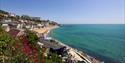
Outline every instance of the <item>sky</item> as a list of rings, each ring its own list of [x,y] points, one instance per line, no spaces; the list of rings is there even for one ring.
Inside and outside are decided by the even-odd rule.
[[[41,17],[43,19],[47,19],[58,22],[58,23],[65,24],[125,24],[125,0],[0,0],[0,9],[3,10],[17,14],[21,15],[26,14],[24,15],[36,16]]]

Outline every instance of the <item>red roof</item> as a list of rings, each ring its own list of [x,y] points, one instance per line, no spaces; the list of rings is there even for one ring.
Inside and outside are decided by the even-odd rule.
[[[9,34],[14,37],[16,37],[20,31],[21,30],[14,29],[10,29]]]

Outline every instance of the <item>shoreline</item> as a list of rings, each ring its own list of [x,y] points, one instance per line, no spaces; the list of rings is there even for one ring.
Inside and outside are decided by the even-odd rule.
[[[58,43],[60,45],[65,46],[68,51],[67,52],[69,56],[72,56],[69,58],[72,58],[70,59],[78,62],[79,61],[84,61],[86,63],[103,63],[105,62],[101,62],[99,59],[93,58],[95,57],[90,56],[82,51],[79,51],[78,49],[71,47],[66,44],[65,44],[60,41],[56,39],[51,36],[50,36],[52,31],[53,30],[59,28],[59,26],[48,26],[48,27],[37,29],[31,30],[37,32],[38,33],[38,37],[40,37],[44,35],[44,37],[52,37],[51,38],[51,39]],[[43,33],[42,34],[42,35],[39,34]]]
[[[74,55],[74,58],[80,61],[85,61],[87,63],[105,63],[101,61],[91,56],[90,56],[82,51],[80,51],[77,49],[67,45],[58,40],[54,38],[49,35],[49,37],[50,37],[61,45],[63,46],[67,46],[65,47],[71,51],[68,52],[72,54],[70,55]],[[58,27],[60,26],[56,27],[52,29],[50,29],[48,34],[50,34],[51,31],[57,28],[60,28]],[[79,57],[76,57],[77,56]]]

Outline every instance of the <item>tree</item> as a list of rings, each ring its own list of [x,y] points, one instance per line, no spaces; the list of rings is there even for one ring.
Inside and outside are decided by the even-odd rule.
[[[31,43],[32,44],[36,44],[39,39],[35,33],[31,31],[27,30],[26,33],[26,34],[28,38]]]
[[[50,55],[46,58],[46,63],[64,63],[62,60],[61,56],[60,58],[59,55],[56,53],[51,53],[50,51]]]
[[[0,9],[0,13],[5,14],[10,14],[8,12],[1,10]]]
[[[26,20],[30,20],[31,19],[30,16],[26,15],[22,15],[21,18],[22,19]]]

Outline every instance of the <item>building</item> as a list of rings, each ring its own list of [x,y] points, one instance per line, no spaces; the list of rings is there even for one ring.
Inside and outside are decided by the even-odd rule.
[[[10,29],[9,25],[5,23],[3,24],[2,25],[2,26],[5,30],[6,31],[8,32]]]
[[[15,38],[20,36],[24,35],[24,32],[17,29],[10,29],[8,33],[13,37]]]
[[[44,28],[44,25],[41,24],[37,24],[37,28]]]
[[[29,17],[33,20],[40,20],[40,17]]]
[[[5,22],[12,22],[10,19],[8,20],[3,21]]]
[[[49,50],[49,52],[53,52],[54,54],[54,52],[58,54],[59,55],[63,56],[66,52],[66,47],[61,45],[56,42],[52,41],[53,42],[45,41],[41,40],[40,42],[44,45],[42,47],[50,49]]]
[[[9,13],[9,15],[15,17],[16,15],[17,14],[11,13]]]

